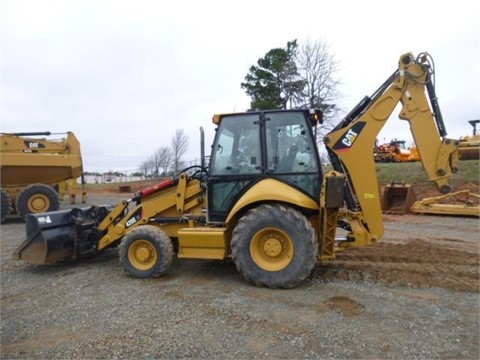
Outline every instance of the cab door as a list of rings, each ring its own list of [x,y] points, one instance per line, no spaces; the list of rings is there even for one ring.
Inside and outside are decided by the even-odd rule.
[[[260,140],[259,113],[247,113],[223,117],[219,125],[212,149],[210,161],[208,187],[207,191],[209,215],[209,222],[224,222],[229,211],[244,191],[260,178],[262,173],[262,164]]]

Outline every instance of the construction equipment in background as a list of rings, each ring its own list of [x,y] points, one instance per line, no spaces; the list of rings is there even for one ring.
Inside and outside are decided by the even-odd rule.
[[[216,115],[212,119],[216,127],[209,167],[205,167],[204,141],[202,130],[201,166],[189,169],[114,206],[95,206],[26,216],[26,240],[14,251],[13,258],[40,264],[79,258],[118,246],[120,261],[125,271],[131,276],[141,278],[162,276],[167,272],[177,252],[179,258],[220,260],[231,258],[240,274],[251,283],[272,288],[293,288],[309,276],[317,261],[334,260],[336,250],[374,244],[382,238],[384,230],[375,163],[371,153],[376,137],[399,103],[403,105],[399,117],[409,122],[428,179],[434,182],[441,193],[450,193],[449,179],[458,169],[458,141],[448,139],[435,92],[433,62],[427,52],[415,57],[409,52],[400,57],[397,69],[371,97],[365,97],[323,140],[334,170],[323,174],[316,142],[316,127],[323,123],[321,110],[272,110]],[[344,234],[336,234],[339,227]]]
[[[28,214],[59,210],[60,202],[68,191],[70,195],[70,203],[75,204],[77,185],[77,179],[83,176],[83,167],[79,140],[72,132],[52,134],[51,132],[24,132],[20,133],[0,133],[1,201],[1,222],[3,223],[10,212],[15,212],[23,218]],[[66,135],[66,137],[59,138],[38,138],[38,136],[50,136],[53,135]],[[86,192],[82,190],[82,204],[86,199]]]
[[[426,198],[414,202],[409,211],[413,213],[426,214],[449,215],[460,216],[473,216],[480,217],[480,207],[479,203],[480,195],[474,193],[467,189],[439,196]]]
[[[398,182],[393,181],[383,187],[381,201],[382,211],[387,214],[396,214],[398,215],[411,213],[424,214],[433,214],[451,216],[480,216],[480,195],[474,193],[470,190],[466,189],[438,196],[424,198],[417,201],[416,189],[414,184],[408,184],[404,181]]]
[[[374,148],[374,158],[375,162],[396,162],[410,162],[419,161],[420,157],[416,146],[413,146],[407,149],[405,140],[392,139],[390,143],[385,143],[380,145],[376,144]]]
[[[406,181],[396,182],[392,182],[383,187],[382,194],[382,212],[389,214],[404,214],[408,213],[427,214],[433,214],[451,216],[480,216],[479,195],[469,190],[463,190],[439,196],[429,197],[418,200],[416,194],[414,184],[406,184]],[[477,132],[476,126],[480,123],[480,120],[470,120],[469,122],[473,128],[472,135],[460,138],[458,150],[460,160],[474,160],[479,158],[480,136]],[[396,141],[393,139],[390,145]]]
[[[460,138],[459,141],[459,156],[460,160],[478,160],[480,157],[480,135],[477,130],[476,125],[480,124],[480,120],[470,120],[468,121],[473,127],[472,135],[468,135]]]

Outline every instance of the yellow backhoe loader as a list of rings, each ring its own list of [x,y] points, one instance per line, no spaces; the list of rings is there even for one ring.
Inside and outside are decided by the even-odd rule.
[[[60,202],[68,189],[70,194],[70,202],[74,204],[77,179],[83,176],[83,167],[79,141],[72,132],[53,134],[49,132],[25,132],[21,133],[0,133],[1,201],[1,222],[3,223],[7,216],[12,210],[24,218],[28,214],[59,210]],[[62,138],[47,138],[38,136],[49,136],[62,135]],[[85,202],[85,192],[83,191],[81,202]]]
[[[323,175],[315,138],[316,128],[323,122],[320,110],[277,110],[215,115],[212,122],[217,126],[209,164],[187,169],[178,175],[137,193],[130,199],[113,206],[96,206],[27,216],[26,223],[27,238],[13,254],[13,258],[41,264],[76,258],[118,246],[120,260],[125,271],[133,277],[160,277],[167,272],[176,254],[179,258],[202,259],[231,259],[246,280],[259,286],[274,288],[293,288],[309,276],[317,261],[334,259],[336,249],[370,245],[380,240],[384,232],[379,190],[372,150],[376,137],[396,106],[402,103],[400,118],[409,122],[426,174],[436,185],[441,193],[449,193],[448,181],[458,164],[458,141],[446,138],[446,132],[435,93],[431,58],[426,52],[415,57],[409,52],[400,57],[397,69],[371,97],[366,97],[323,139],[334,169]],[[201,159],[206,159],[202,150]]]

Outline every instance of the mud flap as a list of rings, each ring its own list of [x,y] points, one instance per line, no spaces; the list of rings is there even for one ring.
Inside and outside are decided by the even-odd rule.
[[[409,213],[411,208],[413,204],[416,200],[415,190],[413,185],[403,184],[390,183],[384,187],[382,195],[381,203],[382,211],[386,213],[395,213],[400,214]]]
[[[69,259],[73,259],[78,256],[95,250],[94,246],[96,245],[94,233],[95,231],[94,226],[103,215],[108,213],[109,208],[92,206],[84,208],[75,208],[71,210],[67,210],[27,215],[25,220],[27,238],[13,253],[12,258],[16,260],[25,260],[34,264],[47,264]]]

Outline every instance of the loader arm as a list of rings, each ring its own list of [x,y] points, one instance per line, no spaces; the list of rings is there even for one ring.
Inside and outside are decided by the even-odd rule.
[[[434,182],[441,193],[448,193],[450,189],[448,182],[453,173],[457,172],[458,160],[458,141],[445,138],[446,133],[435,93],[433,81],[433,71],[428,53],[422,53],[416,58],[409,52],[400,57],[398,69],[371,97],[366,97],[323,139],[335,171],[345,174],[346,180],[345,201],[348,209],[346,216],[351,226],[354,239],[350,240],[353,246],[362,246],[378,240],[383,234],[382,212],[380,202],[380,195],[374,159],[371,155],[377,136],[398,104],[402,105],[399,118],[409,122],[411,131],[418,150],[423,167],[429,180]]]
[[[182,227],[181,223],[188,220],[185,214],[195,209],[198,218],[200,215],[200,211],[203,200],[203,188],[199,180],[189,180],[187,173],[182,173],[173,180],[166,180],[160,183],[158,187],[154,187],[144,190],[131,200],[123,202],[117,205],[99,225],[97,229],[105,234],[100,239],[98,243],[98,250],[102,250],[114,243],[118,242],[129,231],[140,225],[144,225],[151,222],[168,223],[178,223],[178,228]],[[176,227],[169,226],[174,230],[167,231],[168,236],[176,237]],[[134,208],[127,212],[126,210],[131,202],[138,202]],[[141,199],[141,203],[137,201]]]

